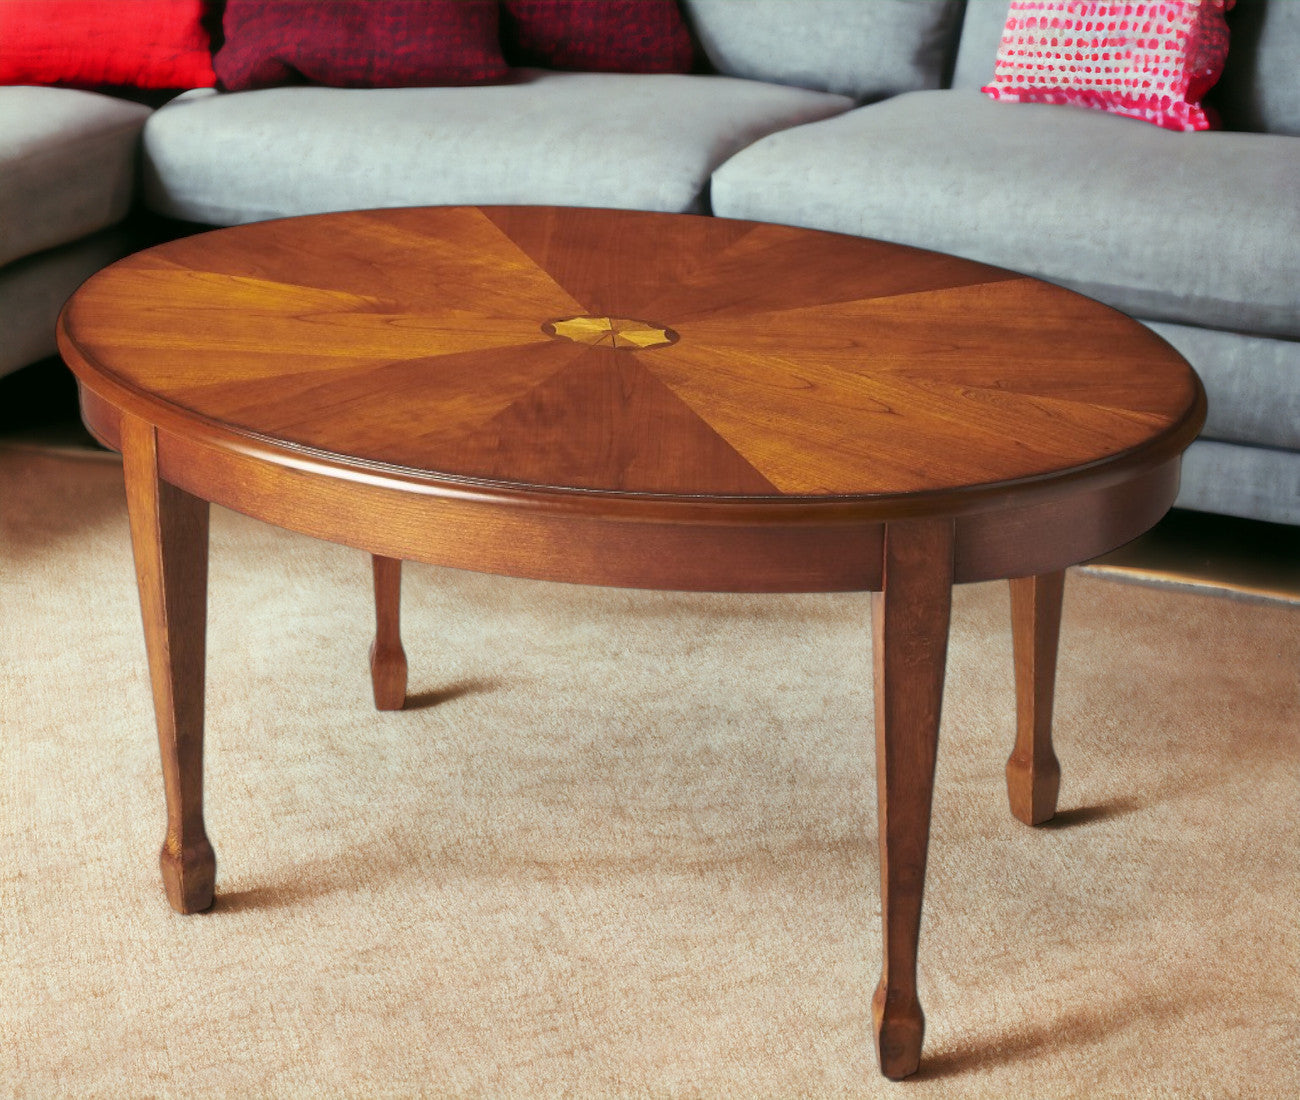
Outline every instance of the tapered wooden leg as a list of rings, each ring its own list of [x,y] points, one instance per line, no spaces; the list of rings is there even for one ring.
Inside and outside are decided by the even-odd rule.
[[[918,1069],[925,1022],[917,994],[916,968],[934,775],[950,615],[953,568],[953,526],[951,521],[922,520],[890,525],[886,528],[883,591],[873,596],[873,618],[883,951],[882,975],[872,1003],[878,1059],[882,1073],[897,1080]]]
[[[400,639],[400,610],[401,560],[373,556],[374,589],[376,612],[376,636],[370,650],[370,663],[375,704],[378,710],[400,710],[404,706],[408,674],[407,661]]]
[[[1039,825],[1055,815],[1060,782],[1060,768],[1050,740],[1058,644],[1065,574],[1061,572],[1010,581],[1017,706],[1017,731],[1015,747],[1006,764],[1008,793],[1012,815],[1028,825]]]
[[[215,878],[215,856],[205,832],[203,817],[203,757],[206,611],[209,504],[161,480],[155,428],[146,423],[124,415],[122,437],[126,493],[164,779],[167,811],[167,831],[161,854],[161,867],[169,904],[180,913],[194,913],[212,906]]]

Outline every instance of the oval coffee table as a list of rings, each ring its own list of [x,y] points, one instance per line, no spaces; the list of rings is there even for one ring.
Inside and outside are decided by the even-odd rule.
[[[84,420],[101,441],[121,450],[166,787],[168,825],[161,861],[170,905],[185,913],[212,903],[216,862],[202,823],[202,762],[208,502],[373,554],[377,628],[371,663],[377,706],[401,707],[407,678],[398,614],[401,559],[529,578],[662,589],[768,592],[872,590],[884,970],[872,1006],[882,1072],[898,1078],[917,1069],[924,1022],[916,991],[916,961],[952,584],[1010,578],[1019,726],[1007,773],[1012,813],[1032,825],[1053,816],[1060,777],[1049,728],[1064,568],[1131,540],[1154,523],[1175,499],[1181,454],[1204,422],[1204,392],[1187,364],[1154,334],[1114,310],[1037,280],[931,252],[789,227],[678,215],[520,207],[402,209],[321,215],[219,230],[153,247],[93,276],[60,318],[60,349],[80,381]]]

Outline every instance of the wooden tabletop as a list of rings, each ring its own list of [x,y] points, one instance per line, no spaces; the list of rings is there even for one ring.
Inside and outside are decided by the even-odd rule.
[[[1120,460],[1177,455],[1200,428],[1204,395],[1186,363],[1160,339],[1113,309],[1039,281],[959,259],[870,240],[759,223],[624,211],[502,207],[403,209],[333,214],[252,224],[165,243],[113,265],[81,288],[63,317],[64,351],[84,384],[155,423],[186,421],[192,432],[326,455],[347,467],[396,469],[451,486],[683,499],[795,501],[920,496],[939,510],[963,510],[971,498],[1001,487],[1087,473]]]

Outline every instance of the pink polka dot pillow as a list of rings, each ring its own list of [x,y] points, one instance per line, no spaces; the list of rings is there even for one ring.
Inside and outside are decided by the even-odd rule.
[[[1083,106],[1144,120],[1170,130],[1209,130],[1216,122],[1200,101],[1222,74],[1228,51],[1228,29],[1223,13],[1235,0],[1189,0],[1185,2],[1041,2],[1012,0],[997,56],[993,81],[981,90],[995,99]]]

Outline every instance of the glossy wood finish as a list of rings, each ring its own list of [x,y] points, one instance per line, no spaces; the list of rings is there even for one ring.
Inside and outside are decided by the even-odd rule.
[[[886,1077],[903,1078],[918,1069],[925,1022],[917,994],[916,967],[950,613],[953,551],[953,523],[949,519],[892,522],[886,527],[883,591],[872,597],[875,686],[875,720],[883,947],[883,972],[873,998],[873,1016],[879,1065]]]
[[[171,486],[158,476],[156,432],[150,424],[129,416],[123,421],[122,442],[128,509],[163,768],[167,813],[167,830],[161,853],[161,867],[169,904],[181,914],[206,910],[213,902],[216,859],[204,828],[202,762],[204,730],[205,655],[209,503]]]
[[[1008,793],[1012,814],[1027,825],[1039,825],[1055,815],[1061,774],[1050,736],[1065,574],[1056,573],[1010,580],[1017,707],[1017,729],[1015,746],[1006,764]]]
[[[370,650],[370,664],[375,705],[378,710],[400,710],[404,706],[408,672],[407,659],[400,638],[400,612],[401,560],[374,556],[372,560],[373,581],[376,612],[376,636]]]
[[[652,494],[693,513],[717,513],[716,503],[768,502],[768,513],[834,501],[862,517],[892,518],[906,496],[908,511],[955,515],[998,504],[1011,484],[1022,503],[1038,478],[1058,481],[1137,451],[1175,454],[1200,401],[1196,381],[1179,357],[1151,333],[1104,306],[1028,278],[935,254],[780,226],[628,212],[498,208],[377,211],[260,223],[171,242],[123,261],[87,282],[62,319],[72,359],[86,359],[82,379],[116,406],[176,415],[186,436],[228,447],[232,434],[263,450],[326,456],[361,477],[393,470],[453,492],[546,504],[558,494],[588,514],[638,516]],[[665,326],[678,336],[671,344],[641,348],[588,344],[551,334],[556,322],[582,316]]]
[[[916,989],[916,960],[951,584],[1049,574],[1126,542],[1151,526],[1175,499],[1180,457],[1205,418],[1202,388],[1180,357],[1145,328],[1100,304],[1022,276],[934,253],[789,227],[675,215],[543,208],[442,208],[355,212],[248,225],[167,243],[116,264],[85,283],[59,319],[60,349],[80,380],[84,420],[103,442],[124,449],[142,586],[170,594],[143,598],[169,791],[169,844],[187,868],[172,904],[193,908],[201,859],[201,690],[193,689],[202,625],[180,547],[195,544],[196,501],[212,501],[285,527],[361,548],[374,556],[377,629],[371,670],[379,708],[401,706],[406,673],[399,633],[400,561],[415,560],[524,577],[649,588],[762,592],[872,590],[874,598],[885,963],[873,1007],[882,1069],[894,1077],[916,1069],[924,1024]],[[1046,806],[1051,580],[1014,582],[1035,609],[1016,618],[1018,666],[1032,688],[1022,712],[1010,790],[1028,793],[1029,818]]]
[[[766,591],[877,589],[883,521],[925,513],[957,516],[957,581],[1055,570],[1134,538],[1167,508],[1176,489],[1178,459],[1204,414],[1199,385],[1178,356],[1149,332],[1113,311],[1055,287],[964,261],[875,242],[768,225],[628,212],[498,208],[376,211],[261,223],[172,242],[123,261],[86,283],[61,318],[62,349],[84,384],[87,423],[111,445],[118,410],[131,410],[159,426],[166,475],[186,490],[261,518],[378,553],[529,577],[664,588]],[[556,334],[579,317],[673,333],[670,343],[592,343]]]

